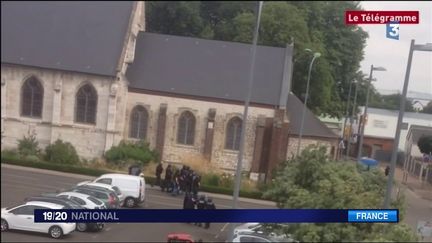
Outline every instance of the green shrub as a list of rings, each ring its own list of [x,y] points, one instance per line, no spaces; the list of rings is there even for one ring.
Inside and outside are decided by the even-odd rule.
[[[54,144],[51,144],[45,148],[45,160],[52,163],[67,164],[76,164],[80,161],[76,151],[74,147],[71,143],[67,142],[63,142],[61,139],[56,140]]]
[[[18,151],[16,149],[12,149],[10,150],[5,150],[1,151],[1,158],[7,158],[18,159],[20,157]]]
[[[206,185],[215,186],[219,186],[219,181],[220,179],[218,175],[213,173],[209,173],[211,174],[205,174],[202,176],[201,183]]]
[[[39,144],[37,140],[36,135],[34,132],[30,132],[29,131],[28,136],[24,136],[23,139],[18,140],[18,153],[19,151],[20,155],[25,156],[33,155],[38,156],[40,153],[40,149],[38,148]]]
[[[22,158],[28,161],[35,162],[40,162],[41,160],[38,156],[34,155],[29,155]]]
[[[231,174],[225,173],[223,173],[220,178],[219,182],[219,186],[226,188],[233,188],[234,184],[234,178]]]
[[[112,163],[116,165],[123,165],[127,163],[133,162],[137,162],[142,165],[146,165],[151,161],[158,161],[159,157],[158,153],[154,150],[150,149],[148,143],[142,141],[134,143],[135,142],[129,142],[123,141],[117,146],[113,146],[105,153],[105,157],[109,163]]]

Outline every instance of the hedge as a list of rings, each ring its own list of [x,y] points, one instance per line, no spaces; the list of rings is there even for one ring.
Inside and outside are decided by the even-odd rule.
[[[82,167],[70,165],[48,163],[46,162],[37,162],[16,157],[17,156],[4,156],[2,153],[1,159],[1,163],[36,168],[64,172],[97,177],[104,174],[111,173],[118,173],[118,171],[115,171],[99,169]],[[201,191],[205,192],[221,194],[229,195],[233,195],[233,189],[229,188],[218,187],[209,185],[201,185]],[[256,191],[240,191],[240,197],[243,197],[255,199],[262,199],[262,192]],[[153,184],[155,181],[155,177],[146,176],[145,179],[147,184]]]

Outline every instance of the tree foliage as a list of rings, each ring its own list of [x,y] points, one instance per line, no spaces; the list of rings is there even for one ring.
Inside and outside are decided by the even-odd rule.
[[[106,158],[108,162],[113,163],[117,165],[124,165],[129,162],[138,162],[143,165],[147,164],[151,161],[158,161],[159,157],[158,153],[154,150],[150,149],[148,143],[144,142],[145,141],[133,142],[121,141],[119,145],[111,147],[105,154],[105,158]]]
[[[75,148],[71,143],[67,142],[63,142],[62,140],[58,139],[52,144],[48,145],[45,149],[45,160],[53,163],[68,164],[76,164],[80,162],[80,160]]]
[[[422,136],[418,141],[417,145],[418,145],[420,152],[426,154],[431,154],[432,152],[432,136]]]
[[[432,101],[430,101],[422,110],[421,112],[423,113],[432,114]]]
[[[272,184],[264,196],[277,202],[278,208],[348,209],[368,209],[381,208],[384,194],[386,179],[381,170],[374,170],[366,171],[361,167],[345,161],[334,161],[327,157],[325,147],[309,147],[298,157],[284,163],[280,167]],[[346,241],[350,242],[367,241],[417,241],[416,235],[405,225],[401,223],[397,225],[381,224],[356,224],[336,223],[334,224],[290,224],[279,228],[278,230],[289,235],[296,240],[310,242],[337,242]],[[391,208],[398,208],[401,214],[400,219],[404,218],[404,201],[401,197],[391,203]]]
[[[265,2],[262,12],[262,18],[259,36],[259,44],[269,46],[284,47],[294,41],[294,67],[292,91],[300,98],[304,97],[308,70],[312,55],[304,51],[305,47],[322,53],[313,68],[311,79],[310,101],[307,105],[317,114],[324,114],[340,117],[345,109],[343,102],[347,100],[350,82],[358,77],[357,73],[362,59],[367,33],[359,27],[352,25],[345,25],[344,18],[345,9],[360,10],[359,2],[351,1],[334,2],[328,1],[315,2],[311,1],[285,2]],[[146,10],[147,24],[147,31],[161,33],[237,42],[251,43],[255,22],[255,16],[256,2],[244,1],[227,2],[223,1],[199,1],[192,2],[180,1],[176,2],[156,1],[148,1]],[[359,93],[359,101],[362,100],[363,93]]]
[[[399,92],[398,94],[382,95],[375,93],[374,93],[371,100],[370,105],[370,107],[385,109],[392,110],[399,110],[400,106],[400,103],[402,99],[402,96]],[[412,103],[408,100],[406,100],[405,105],[405,111],[410,112],[414,112],[415,110]]]
[[[25,156],[39,156],[40,152],[39,145],[36,135],[35,131],[29,131],[28,134],[18,141],[18,151],[20,155]]]

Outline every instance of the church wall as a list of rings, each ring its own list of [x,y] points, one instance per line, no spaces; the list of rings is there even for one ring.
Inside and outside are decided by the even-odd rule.
[[[5,84],[2,84],[2,92],[6,97],[2,99],[7,103],[2,105],[2,127],[3,135],[2,148],[15,148],[17,145],[17,140],[20,139],[30,131],[35,132],[40,144],[42,148],[59,138],[65,141],[71,142],[76,148],[80,156],[87,158],[94,158],[102,155],[105,144],[105,133],[107,122],[108,101],[111,83],[113,78],[87,74],[52,70],[48,69],[1,64],[1,77]],[[29,118],[20,116],[21,91],[21,87],[24,81],[32,75],[39,79],[44,89],[42,119]],[[96,125],[82,124],[74,122],[75,102],[75,97],[77,90],[86,82],[90,82],[96,89],[98,96]],[[60,99],[54,99],[57,95]]]
[[[207,118],[209,109],[216,109],[216,114],[214,128],[214,136],[212,150],[211,162],[221,169],[233,170],[237,162],[237,157],[238,151],[232,151],[224,149],[225,143],[225,133],[227,122],[234,116],[241,116],[244,108],[243,105],[239,105],[172,97],[129,92],[128,97],[124,135],[127,140],[134,140],[129,138],[129,123],[131,110],[137,105],[141,105],[145,107],[149,114],[149,123],[147,133],[147,140],[152,148],[155,148],[159,109],[161,104],[167,104],[167,118],[165,130],[165,140],[162,161],[167,162],[180,163],[185,160],[192,157],[199,157],[203,155],[205,140],[205,133],[207,126]],[[254,148],[256,123],[259,115],[270,117],[274,117],[274,110],[270,108],[265,108],[251,107],[249,111],[248,123],[245,142],[246,140],[243,168],[246,170],[250,169]],[[196,125],[194,145],[185,145],[177,143],[177,123],[179,115],[186,110],[191,111],[194,115],[196,119]]]

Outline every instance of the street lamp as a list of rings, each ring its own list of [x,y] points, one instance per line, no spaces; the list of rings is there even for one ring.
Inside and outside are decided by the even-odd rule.
[[[393,145],[393,149],[391,159],[389,176],[388,178],[385,197],[384,202],[384,208],[389,208],[390,201],[393,183],[394,174],[397,157],[397,153],[398,149],[401,130],[403,117],[405,109],[406,99],[409,80],[410,71],[412,62],[413,53],[416,49],[416,51],[428,51],[432,52],[432,43],[429,43],[421,45],[415,44],[415,40],[412,38],[411,43],[408,59],[404,83],[402,95],[400,102],[400,106],[397,125],[396,129],[395,138]]]
[[[356,82],[355,81],[356,85],[355,91],[353,104],[352,111],[350,117],[350,131],[347,146],[346,155],[347,159],[349,157],[349,153],[351,144],[352,129],[353,121],[353,117],[355,113],[356,109],[357,96],[359,84],[361,82],[357,81]]]
[[[263,1],[259,1],[257,7],[257,12],[255,28],[254,32],[251,59],[249,73],[249,81],[247,89],[247,95],[245,99],[244,111],[243,115],[241,132],[239,153],[238,154],[238,161],[236,171],[235,183],[233,193],[233,209],[237,208],[240,186],[244,147],[246,127],[248,112],[249,105],[252,93],[253,81],[254,78],[255,60],[256,53],[260,22],[262,6],[263,6]],[[229,235],[228,239],[232,242],[234,235],[234,224],[230,225]]]
[[[367,114],[369,98],[370,89],[373,78],[372,79],[373,71],[386,71],[386,69],[382,67],[374,67],[372,64],[371,67],[368,85],[367,90],[366,102],[364,111],[363,116],[363,121],[361,125],[360,138],[358,149],[357,161],[360,162],[362,154],[362,150],[364,133],[365,125],[365,121]]]
[[[349,114],[349,109],[351,96],[352,86],[353,83],[356,83],[355,79],[350,82],[349,91],[347,102],[347,105],[345,114],[345,118],[343,126],[342,135],[342,139],[345,139],[345,135],[346,125]],[[349,143],[349,136],[347,139],[347,143]],[[348,147],[348,144],[347,145]]]
[[[304,121],[305,117],[305,113],[306,113],[309,90],[311,73],[312,67],[315,60],[315,59],[320,57],[322,55],[318,52],[315,52],[309,66],[309,69],[307,83],[306,91],[305,100],[302,113],[302,117],[301,122],[299,135],[297,149],[297,157],[300,153],[300,149],[303,132]],[[313,53],[311,49],[305,49],[305,51]]]

